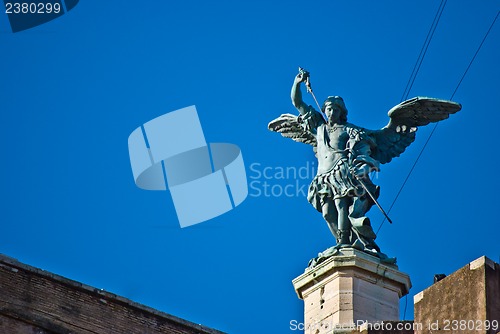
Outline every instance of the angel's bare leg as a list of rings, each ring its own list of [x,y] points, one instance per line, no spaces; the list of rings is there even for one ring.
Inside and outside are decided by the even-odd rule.
[[[350,198],[348,197],[344,197],[335,200],[335,204],[338,212],[338,227],[340,235],[340,245],[351,245],[351,225],[349,220],[349,216]]]
[[[322,213],[325,220],[331,232],[336,239],[337,244],[339,244],[340,240],[339,236],[338,219],[338,213],[335,202],[330,198],[328,197],[324,199],[324,202],[322,206]]]

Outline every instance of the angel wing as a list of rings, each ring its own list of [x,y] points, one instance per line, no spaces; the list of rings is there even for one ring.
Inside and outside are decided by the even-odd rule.
[[[305,130],[303,126],[299,121],[299,117],[291,114],[282,114],[281,116],[275,119],[268,124],[269,130],[280,133],[283,137],[292,139],[297,142],[308,144],[316,148],[317,144],[316,139],[313,134]]]
[[[388,115],[390,118],[389,124],[380,130],[372,131],[367,129],[367,133],[376,143],[376,147],[372,151],[372,157],[383,164],[390,162],[394,157],[398,157],[415,139],[417,127],[441,121],[448,118],[450,114],[453,114],[461,110],[461,105],[456,102],[425,97],[416,97],[398,104],[389,111]]]

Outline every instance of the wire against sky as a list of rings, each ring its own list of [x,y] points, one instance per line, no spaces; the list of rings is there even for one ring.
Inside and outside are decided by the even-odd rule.
[[[402,102],[407,99],[417,76],[418,72],[420,68],[436,29],[440,19],[443,11],[446,5],[447,0],[442,0],[439,6],[435,16],[422,47],[413,69],[406,86],[402,96],[400,102]]]
[[[438,8],[425,40],[423,44],[419,55],[413,69],[401,98],[401,102],[407,99],[422,63],[434,34],[438,24],[447,1],[448,0],[442,0]],[[390,213],[401,192],[405,185],[415,166],[414,164],[403,183],[400,189],[388,210],[388,214]],[[376,233],[377,236],[386,219],[385,216]]]
[[[500,14],[500,11],[498,11],[497,14],[494,19],[484,37],[475,53],[470,62],[467,68],[463,74],[453,93],[450,98],[450,101],[454,97],[463,80],[475,59],[485,41],[493,27],[496,21]]]
[[[483,45],[494,25],[496,21],[500,14],[500,11],[498,11],[490,26],[477,49],[474,55],[470,61],[467,67],[457,85],[450,98],[451,101],[456,93],[462,82],[476,58]],[[424,151],[433,135],[439,123],[436,123],[431,132],[420,152],[410,170],[401,187],[398,192],[389,209],[388,208],[388,213],[390,213],[393,207],[406,184],[417,164]],[[385,217],[376,232],[377,236],[379,232],[386,220]]]

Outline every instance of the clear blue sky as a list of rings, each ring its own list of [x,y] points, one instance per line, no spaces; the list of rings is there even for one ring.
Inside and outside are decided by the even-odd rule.
[[[284,197],[249,196],[245,202],[227,214],[190,228],[180,229],[170,195],[166,192],[143,191],[135,186],[128,157],[127,138],[136,127],[160,115],[190,105],[196,105],[208,142],[232,142],[241,148],[249,177],[257,177],[255,169],[286,167],[300,168],[315,161],[310,147],[293,142],[267,130],[267,123],[282,113],[295,112],[288,94],[298,66],[309,69],[316,94],[321,101],[328,95],[344,96],[351,122],[372,129],[381,128],[388,122],[387,111],[399,102],[440,1],[242,1],[142,1],[138,2],[86,0],[58,19],[26,31],[12,34],[5,14],[0,13],[1,66],[0,87],[1,113],[0,151],[2,164],[0,252],[26,263],[123,296],[174,315],[231,333],[290,333],[289,321],[303,319],[303,302],[297,298],[290,280],[301,274],[310,258],[335,243],[319,213],[302,196]],[[395,224],[384,224],[377,240],[386,254],[397,257],[400,269],[411,276],[413,284],[408,301],[407,318],[413,318],[413,295],[431,285],[434,273],[451,273],[484,254],[497,262],[500,254],[498,150],[500,67],[500,22],[496,24],[453,100],[463,104],[463,110],[440,124],[390,215]],[[449,99],[500,6],[497,0],[448,2],[410,94]],[[432,127],[419,129],[416,142],[399,158],[385,166],[375,182],[381,186],[380,203],[388,209],[429,134]],[[370,213],[375,229],[383,219],[375,207]],[[272,185],[296,184],[294,179],[278,180],[274,177],[267,181]],[[308,184],[312,176],[298,180],[299,186]]]

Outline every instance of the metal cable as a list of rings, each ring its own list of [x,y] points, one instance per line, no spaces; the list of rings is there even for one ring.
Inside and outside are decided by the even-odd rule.
[[[431,132],[415,161],[397,194],[390,207],[387,212],[390,213],[393,207],[402,191],[413,171],[434,133],[439,123],[436,123]],[[450,98],[450,101],[454,97],[463,80],[468,72],[476,57],[483,45],[491,30],[500,14],[499,10],[485,35],[468,65]],[[379,232],[386,220],[384,216],[384,218],[376,233],[378,235]]]

